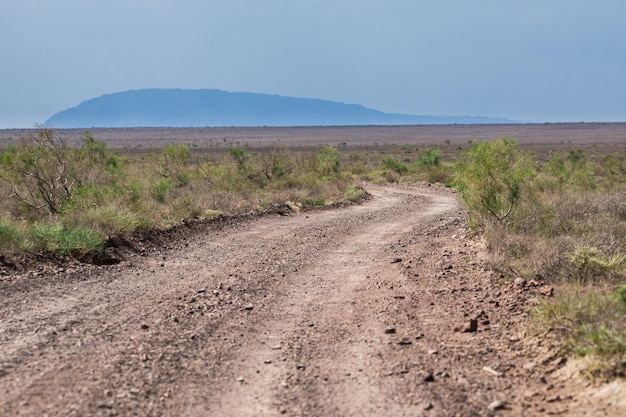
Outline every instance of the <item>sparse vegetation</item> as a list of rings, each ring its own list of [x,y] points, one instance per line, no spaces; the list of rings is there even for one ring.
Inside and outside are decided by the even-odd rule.
[[[559,336],[568,352],[596,357],[594,372],[624,374],[626,251],[626,158],[622,155],[593,155],[576,149],[538,157],[519,150],[513,138],[481,143],[472,139],[456,162],[450,148],[395,148],[341,152],[332,146],[297,152],[281,147],[254,149],[225,143],[221,151],[203,155],[183,144],[165,146],[154,153],[121,156],[86,131],[82,143],[72,145],[46,127],[33,136],[19,140],[0,151],[0,255],[5,256],[20,252],[49,251],[88,261],[100,260],[110,239],[174,225],[184,219],[266,210],[289,201],[304,206],[320,206],[340,201],[357,201],[366,193],[356,182],[428,182],[457,187],[470,213],[471,227],[485,236],[491,256],[489,266],[511,279],[516,276],[541,281],[556,287],[557,297],[543,299],[533,312],[535,326]]]
[[[0,191],[3,195],[1,206],[3,215],[0,221],[0,255],[26,251],[47,251],[91,261],[101,259],[108,239],[158,228],[167,228],[186,218],[212,217],[217,213],[237,214],[253,210],[263,210],[290,201],[312,206],[318,206],[337,201],[358,199],[361,192],[342,172],[341,155],[335,147],[326,146],[316,154],[296,154],[281,148],[253,155],[241,147],[231,147],[222,158],[194,158],[188,146],[181,144],[164,146],[159,153],[133,157],[121,157],[86,131],[82,146],[71,146],[51,128],[41,128],[36,135],[22,139],[0,152]]]
[[[623,297],[626,292],[626,162],[622,156],[611,155],[594,162],[587,159],[582,151],[576,150],[554,156],[542,163],[517,150],[513,140],[502,139],[497,141],[478,143],[462,157],[457,167],[456,184],[469,211],[473,226],[485,234],[492,257],[491,267],[510,277],[518,276],[540,280],[557,287],[558,297],[543,299],[534,312],[535,327],[543,330],[549,329],[562,340],[564,349],[582,355],[593,355],[596,372],[624,375],[626,329],[623,318],[626,311]]]

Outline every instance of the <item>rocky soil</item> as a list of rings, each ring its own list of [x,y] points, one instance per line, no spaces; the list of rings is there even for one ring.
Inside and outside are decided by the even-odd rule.
[[[292,212],[220,223],[190,225],[185,233],[158,243],[137,241],[123,251],[123,261],[109,266],[60,265],[25,271],[6,267],[0,279],[0,416],[359,416],[626,415],[625,391],[620,383],[599,387],[581,379],[575,365],[566,361],[545,335],[528,336],[525,331],[529,311],[540,297],[550,297],[553,289],[539,282],[507,281],[484,268],[484,247],[466,232],[464,213],[453,191],[427,186],[365,186],[373,197],[359,206],[312,212]]]

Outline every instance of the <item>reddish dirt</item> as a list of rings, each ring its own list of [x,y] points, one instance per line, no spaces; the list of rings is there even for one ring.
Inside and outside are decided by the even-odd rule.
[[[344,208],[236,221],[223,227],[203,227],[156,250],[129,252],[120,264],[107,266],[72,266],[5,276],[0,279],[0,416],[358,416],[625,415],[623,386],[593,387],[579,377],[543,336],[528,337],[523,329],[543,287],[507,282],[485,269],[482,243],[471,239],[465,229],[465,215],[454,192],[433,186],[365,186],[373,197],[361,204]],[[476,329],[462,328],[475,319]]]

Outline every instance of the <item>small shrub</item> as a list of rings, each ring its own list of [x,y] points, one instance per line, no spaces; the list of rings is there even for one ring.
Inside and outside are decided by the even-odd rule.
[[[152,196],[154,200],[162,204],[166,202],[169,191],[172,189],[172,181],[168,178],[161,178],[153,187],[151,191]]]
[[[618,254],[608,257],[602,255],[598,249],[588,246],[583,246],[575,252],[571,259],[572,263],[576,266],[577,275],[582,279],[594,279],[600,277],[605,277],[609,276],[614,272],[620,269],[624,264],[626,257],[624,254]]]
[[[177,186],[182,186],[187,184],[189,180],[189,174],[187,171],[187,167],[191,158],[191,154],[188,147],[185,145],[182,144],[178,145],[168,145],[163,148],[159,157],[158,173],[163,177],[167,179],[171,179],[175,180]]]
[[[457,165],[456,180],[456,186],[459,191],[471,214],[484,219],[488,217],[501,222],[511,215],[519,206],[534,176],[532,165],[528,157],[516,150],[516,142],[512,139],[503,138],[497,141],[479,143],[464,155]]]
[[[408,173],[408,166],[394,157],[390,156],[382,159],[380,164],[381,168],[395,172],[401,175]]]
[[[365,193],[366,193],[364,189],[358,185],[352,184],[354,185],[351,185],[347,188],[346,189],[344,193],[344,199],[351,201],[357,201],[362,198]]]
[[[326,144],[323,149],[318,153],[317,157],[318,165],[318,169],[321,174],[325,176],[331,176],[340,174],[342,170],[342,166],[339,151],[335,148]]]
[[[25,242],[25,237],[21,229],[15,224],[11,222],[4,220],[0,219],[0,253],[10,253],[15,252],[22,248]]]
[[[105,242],[97,233],[90,229],[83,227],[75,228],[63,231],[59,236],[59,243],[58,252],[65,255],[70,255],[78,259],[91,261],[100,258],[104,252]]]
[[[49,224],[35,224],[31,229],[30,238],[33,243],[35,250],[40,250],[53,252],[58,251],[62,232],[63,234],[63,227],[59,224],[47,225]]]
[[[598,290],[592,287],[580,287],[574,286],[565,290],[563,294],[552,299],[543,299],[533,312],[533,321],[538,331],[542,331],[547,328],[553,329],[562,337],[564,349],[583,356],[592,356],[595,360],[590,371],[604,374],[623,375],[626,370],[623,363],[626,358],[626,327],[623,318],[626,313],[626,287],[622,286],[618,288],[613,292]]]
[[[2,155],[0,162],[4,168],[0,170],[0,179],[4,181],[9,185],[11,192],[9,196],[23,206],[38,211],[46,211],[50,214],[59,213],[64,203],[69,200],[74,190],[79,184],[77,169],[75,162],[75,156],[68,144],[51,129],[40,129],[37,135],[23,139],[17,144],[8,148]]]
[[[416,161],[416,166],[428,166],[437,167],[441,164],[442,154],[439,149],[429,149],[422,152],[418,155],[418,159]]]
[[[307,206],[324,206],[325,204],[325,199],[321,198],[306,198],[305,200],[304,198],[303,204]]]
[[[247,164],[249,159],[248,155],[244,149],[240,147],[230,147],[229,152],[230,156],[235,160],[239,173],[243,173],[247,172],[248,168]]]

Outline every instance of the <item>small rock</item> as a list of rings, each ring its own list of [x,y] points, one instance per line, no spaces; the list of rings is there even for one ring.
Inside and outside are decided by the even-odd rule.
[[[297,364],[296,367],[296,369],[300,370],[304,370],[306,369],[306,365],[302,364]]]
[[[250,304],[248,304],[244,306],[244,310],[250,311],[254,309],[254,305]]]
[[[402,258],[396,258],[392,261],[390,262],[392,263],[401,263],[403,261]]]
[[[201,294],[206,292],[206,289],[204,288],[202,288],[198,290],[198,294],[199,293]]]
[[[552,296],[554,292],[554,288],[550,286],[544,286],[537,291],[542,295],[549,297],[551,297]]]
[[[519,287],[525,287],[526,285],[527,284],[525,279],[521,277],[518,277],[513,281],[514,285],[515,285]]]
[[[240,376],[241,377],[238,377],[236,381],[240,383],[243,383],[244,382],[244,378]]]
[[[434,382],[435,380],[435,378],[432,372],[429,372],[424,375],[423,380],[425,382]]]
[[[412,343],[411,339],[407,337],[402,337],[397,343],[400,345],[408,345],[412,344]]]
[[[505,402],[500,400],[496,400],[489,404],[487,408],[491,411],[493,411],[502,410],[506,408],[506,404]]]
[[[424,404],[423,409],[424,411],[428,411],[433,409],[434,407],[432,403],[428,402]]]
[[[396,332],[396,331],[395,327],[390,327],[392,326],[385,328],[384,333],[387,334],[395,334]]]
[[[489,374],[497,377],[501,377],[504,376],[504,373],[497,371],[490,367],[486,366],[485,366],[481,369],[484,371]]]
[[[463,324],[458,330],[459,331],[463,333],[467,333],[476,332],[478,327],[478,322],[475,318]]]
[[[488,317],[485,311],[483,310],[479,310],[474,314],[474,318],[478,320],[479,319],[483,318],[487,319]]]
[[[275,345],[270,348],[274,350],[278,350],[282,349],[282,346],[279,344]]]
[[[144,330],[148,330],[150,326],[144,323],[141,325],[141,329]]]
[[[439,353],[438,350],[432,349],[430,350],[428,350],[427,353],[429,355],[437,355]]]

